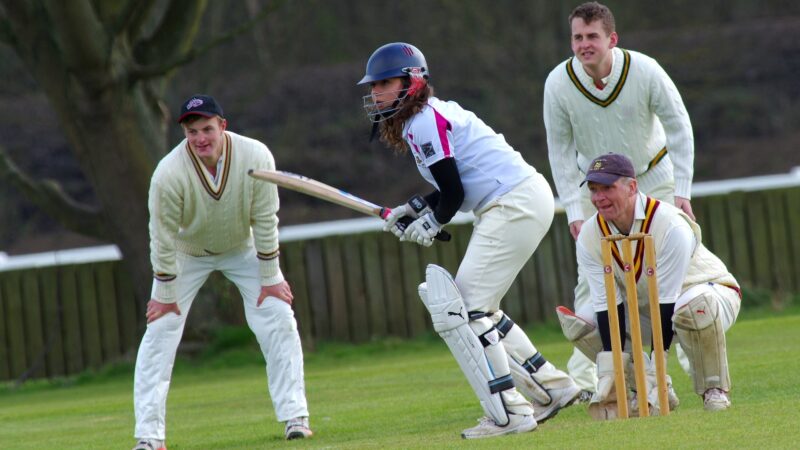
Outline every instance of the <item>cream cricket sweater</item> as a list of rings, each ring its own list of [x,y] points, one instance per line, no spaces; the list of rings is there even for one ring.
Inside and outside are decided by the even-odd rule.
[[[640,181],[640,189],[646,193],[653,187],[671,181],[674,175],[676,196],[690,198],[693,171],[694,149],[692,129],[688,114],[678,91],[671,79],[654,59],[637,52],[613,48],[613,68],[604,89],[598,89],[577,58],[571,58],[558,65],[548,76],[545,85],[543,114],[547,135],[549,159],[558,195],[566,210],[569,222],[584,219],[579,185],[591,160],[600,155],[611,152],[624,154],[631,159]],[[665,146],[669,155],[649,171],[646,178],[641,176]]]
[[[175,285],[180,276],[176,263],[177,251],[194,256],[214,255],[245,247],[254,242],[260,264],[261,284],[268,286],[284,281],[279,267],[278,234],[277,230],[279,202],[276,185],[253,179],[247,175],[249,169],[271,170],[275,168],[274,158],[265,145],[258,141],[230,132],[225,132],[221,165],[215,181],[203,164],[191,151],[185,139],[160,161],[152,177],[149,195],[151,264],[154,272],[154,297],[165,304],[175,302]]]

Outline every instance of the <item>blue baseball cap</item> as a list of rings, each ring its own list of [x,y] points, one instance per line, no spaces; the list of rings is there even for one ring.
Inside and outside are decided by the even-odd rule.
[[[178,123],[182,123],[186,118],[192,115],[198,115],[206,117],[213,117],[217,116],[224,117],[223,111],[221,107],[214,98],[208,95],[197,94],[192,96],[183,103],[179,114]]]

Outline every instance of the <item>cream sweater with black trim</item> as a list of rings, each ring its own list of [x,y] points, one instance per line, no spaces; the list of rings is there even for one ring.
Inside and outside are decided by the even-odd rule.
[[[611,152],[624,154],[631,159],[643,192],[648,193],[657,186],[674,181],[675,196],[690,198],[694,159],[694,146],[692,126],[687,112],[677,88],[661,66],[653,59],[638,52],[613,48],[614,59],[607,86],[600,91],[576,58],[570,58],[554,68],[545,81],[543,115],[547,136],[549,160],[556,188],[561,202],[567,212],[568,222],[586,219],[581,205],[581,183],[589,164],[595,157]],[[660,150],[666,147],[669,155],[651,169],[646,177],[641,177]]]
[[[226,131],[222,155],[223,161],[215,181],[203,164],[191,151],[185,139],[160,161],[152,177],[149,195],[150,220],[149,224],[151,259],[154,275],[154,298],[163,303],[175,303],[175,285],[180,276],[176,263],[177,251],[194,256],[216,255],[255,244],[260,264],[261,285],[271,286],[284,280],[279,266],[278,219],[279,200],[276,185],[257,180],[247,175],[248,169],[275,170],[274,157],[262,142]]]

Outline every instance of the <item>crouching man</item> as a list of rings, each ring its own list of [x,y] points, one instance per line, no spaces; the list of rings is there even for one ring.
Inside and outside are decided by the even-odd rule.
[[[731,387],[727,360],[725,332],[733,325],[740,310],[741,294],[737,281],[728,271],[723,262],[702,244],[700,227],[681,210],[639,193],[632,162],[624,155],[609,153],[592,160],[583,183],[588,183],[592,203],[599,211],[582,226],[576,245],[579,270],[589,281],[592,306],[572,312],[559,307],[559,318],[566,333],[576,346],[591,358],[596,358],[598,369],[598,392],[593,396],[589,410],[593,417],[603,419],[616,417],[616,402],[610,332],[601,249],[602,237],[614,234],[650,233],[655,247],[661,321],[665,355],[675,335],[688,355],[695,392],[703,398],[705,410],[713,411],[730,408],[729,392]],[[612,269],[617,286],[617,306],[620,319],[620,340],[626,343],[624,273],[617,243],[612,243]],[[647,277],[641,276],[644,240],[634,242],[634,268],[637,272],[637,292],[640,298],[647,298]],[[655,385],[655,365],[649,355],[641,355],[647,368],[648,400],[654,411],[658,413],[657,389]],[[678,401],[668,376],[670,408],[677,407]],[[639,305],[643,323],[649,320],[650,313],[646,301]],[[629,369],[632,357],[630,346],[626,346],[623,358]],[[632,412],[636,414],[635,392],[628,396]],[[632,369],[625,372],[632,377]],[[632,381],[627,386],[636,387]]]

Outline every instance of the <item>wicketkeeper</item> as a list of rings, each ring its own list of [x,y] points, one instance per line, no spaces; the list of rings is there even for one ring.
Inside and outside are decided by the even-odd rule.
[[[705,410],[714,411],[730,407],[729,393],[731,386],[727,358],[725,333],[735,322],[742,301],[739,286],[722,261],[702,244],[700,227],[684,212],[669,204],[649,197],[639,192],[633,164],[626,156],[611,153],[597,157],[591,162],[583,183],[588,183],[591,199],[598,212],[584,223],[577,241],[577,257],[580,273],[588,279],[592,302],[592,311],[578,311],[569,325],[580,338],[575,345],[590,358],[596,359],[598,370],[598,389],[590,404],[590,413],[598,419],[616,417],[616,401],[611,343],[601,247],[602,237],[614,234],[648,233],[652,235],[655,247],[662,332],[665,350],[669,349],[674,334],[688,356],[695,392],[703,397]],[[612,242],[612,268],[616,284],[621,343],[626,341],[624,273],[617,244]],[[632,377],[631,358],[644,358],[647,370],[648,400],[654,412],[658,412],[655,367],[650,355],[632,355],[628,345],[623,355],[627,375]],[[647,277],[642,276],[644,241],[638,240],[634,248],[637,295],[641,298],[647,297]],[[678,401],[668,376],[670,408],[677,407]],[[630,392],[630,411],[637,414],[636,392]],[[639,306],[641,318],[650,318],[646,301]],[[630,377],[627,387],[636,386]]]

